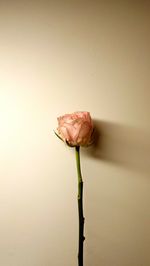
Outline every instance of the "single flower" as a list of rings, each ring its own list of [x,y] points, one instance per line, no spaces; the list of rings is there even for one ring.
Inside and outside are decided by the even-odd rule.
[[[84,221],[85,219],[83,213],[83,181],[81,172],[80,155],[80,146],[88,146],[93,143],[94,139],[93,128],[93,123],[89,112],[75,112],[71,114],[66,114],[57,118],[58,122],[58,126],[57,131],[55,134],[68,145],[72,147],[75,147],[75,151],[76,163],[78,179],[78,204],[79,226],[79,235],[78,256],[78,266],[83,266],[83,243],[85,239],[84,234]]]
[[[58,126],[56,134],[65,142],[70,146],[87,146],[92,142],[93,124],[91,117],[89,112],[73,112],[75,113],[67,114],[66,114],[57,118],[58,122]]]

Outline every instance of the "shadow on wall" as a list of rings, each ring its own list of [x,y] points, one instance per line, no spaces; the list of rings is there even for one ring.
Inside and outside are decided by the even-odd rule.
[[[88,156],[90,156],[102,161],[110,162],[123,167],[127,169],[131,169],[135,171],[138,171],[150,176],[150,132],[143,131],[143,130],[115,123],[97,120],[94,120],[95,132],[95,141],[92,146],[88,148],[88,152],[85,148],[84,152]]]

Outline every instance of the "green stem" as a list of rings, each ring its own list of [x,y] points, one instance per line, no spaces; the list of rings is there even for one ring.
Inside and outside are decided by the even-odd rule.
[[[83,243],[85,239],[84,234],[84,225],[83,208],[83,184],[81,171],[80,160],[80,146],[76,146],[75,148],[76,154],[76,163],[77,167],[78,181],[78,205],[79,223],[79,239],[78,256],[78,266],[83,266]]]

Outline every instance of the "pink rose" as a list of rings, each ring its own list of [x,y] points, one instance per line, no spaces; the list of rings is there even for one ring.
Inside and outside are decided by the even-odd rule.
[[[93,130],[93,125],[91,117],[89,112],[76,112],[71,114],[66,114],[57,118],[58,122],[58,129],[57,127],[58,134],[61,139],[66,142],[71,146],[85,146],[91,143],[91,137]]]

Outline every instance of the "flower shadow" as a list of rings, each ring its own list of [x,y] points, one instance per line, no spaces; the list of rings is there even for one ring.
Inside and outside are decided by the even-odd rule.
[[[115,123],[107,121],[94,120],[95,133],[93,145],[87,149],[84,149],[84,154],[99,160],[112,163],[125,168],[134,170],[142,172],[145,174],[150,176],[150,132],[141,129]]]

